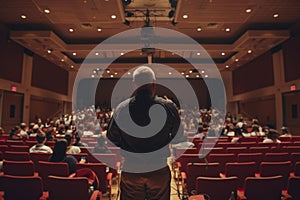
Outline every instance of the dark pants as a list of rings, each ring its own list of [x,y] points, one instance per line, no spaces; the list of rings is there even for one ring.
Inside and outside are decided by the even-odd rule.
[[[122,172],[120,185],[121,189],[121,196],[120,200],[170,200],[170,187],[171,175],[169,167],[164,167],[164,168],[152,172],[142,173],[134,173]]]

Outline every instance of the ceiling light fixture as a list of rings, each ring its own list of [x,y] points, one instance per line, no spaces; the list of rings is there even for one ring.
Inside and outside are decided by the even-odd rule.
[[[124,55],[123,51],[122,53],[121,51],[120,55]]]
[[[72,55],[75,56],[78,54],[75,52],[73,52]]]
[[[186,78],[189,78],[189,75],[186,75]]]
[[[186,19],[188,18],[188,15],[186,14],[182,16],[185,20]]]
[[[192,73],[194,71],[190,70],[189,69],[189,73]]]
[[[202,31],[202,30],[199,26],[197,29],[198,32]]]
[[[111,15],[112,20],[113,19],[116,19],[118,17],[115,15]]]
[[[132,73],[130,72],[126,73],[129,75]]]
[[[50,50],[49,48],[47,51],[48,54],[51,54],[52,52],[51,48]]]
[[[115,76],[111,74],[110,77],[113,78]]]
[[[229,65],[224,66],[227,68],[229,68]]]
[[[170,75],[172,75],[172,72],[167,73]]]
[[[203,70],[200,72],[203,74],[206,72]]]
[[[62,62],[66,61],[62,58],[61,61]]]
[[[69,28],[69,32],[74,32],[74,29],[73,28]]]
[[[236,58],[235,61],[236,62],[238,62],[240,60]]]
[[[230,32],[230,28],[226,28],[225,30],[226,32]]]
[[[97,52],[94,54],[97,56],[100,54]]]
[[[181,72],[182,75],[184,75],[184,72]]]
[[[199,78],[200,77],[197,73],[196,77]]]
[[[225,56],[225,52],[222,52],[221,55],[224,56]]]
[[[48,9],[44,9],[44,13],[49,14],[50,14],[50,10]]]
[[[92,75],[90,76],[93,78],[96,76]]]
[[[251,13],[253,11],[251,10],[253,9],[249,8],[244,11],[247,13]]]
[[[273,18],[278,18],[279,16],[279,14],[278,13],[274,13],[273,16]]]
[[[208,75],[205,75],[205,78],[208,78]]]
[[[70,66],[73,70],[74,66],[73,65]]]
[[[250,54],[252,53],[252,50],[249,50],[247,51],[249,55]]]
[[[200,56],[202,54],[199,52],[197,52],[197,56]]]
[[[21,17],[22,19],[26,19],[28,17],[26,15],[22,14]]]
[[[97,31],[100,32],[103,30],[101,28],[97,28]]]

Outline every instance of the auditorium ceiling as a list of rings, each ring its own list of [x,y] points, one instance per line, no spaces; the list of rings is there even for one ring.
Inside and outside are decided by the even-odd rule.
[[[149,53],[140,49],[124,53],[132,44],[132,39],[125,40],[111,48],[103,49],[99,52],[93,50],[97,45],[112,36],[131,29],[143,27],[147,25],[154,27],[161,27],[174,30],[191,37],[205,48],[220,70],[233,70],[276,47],[292,36],[290,30],[299,24],[300,18],[300,0],[294,0],[71,0],[0,0],[0,21],[9,28],[9,38],[31,51],[68,70],[78,70],[81,64],[90,52],[97,60],[103,60],[98,62],[99,66],[109,60],[115,60],[110,68],[114,73],[115,77],[119,76],[130,68],[139,64],[148,62],[150,53],[153,62],[163,63],[172,67],[182,73],[188,73],[192,66],[185,61],[190,58],[195,63],[204,61],[199,52],[189,48],[173,48],[169,51],[157,49]],[[173,35],[166,35],[161,37],[169,38]],[[179,41],[177,45],[185,45]]]

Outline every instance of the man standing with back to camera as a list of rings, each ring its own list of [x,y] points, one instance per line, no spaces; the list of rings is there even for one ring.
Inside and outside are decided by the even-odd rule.
[[[155,95],[156,87],[156,79],[153,70],[147,66],[140,66],[133,72],[133,83],[135,91],[134,96],[119,104],[110,122],[107,135],[108,139],[117,146],[119,146],[124,157],[124,162],[121,177],[121,181],[120,185],[121,191],[121,200],[170,200],[170,187],[171,175],[170,170],[167,164],[167,159],[170,155],[169,144],[182,142],[183,130],[180,124],[180,119],[175,104],[169,100],[163,99]],[[165,112],[165,122],[158,131],[150,125],[157,118],[161,117]],[[156,113],[154,118],[150,111],[152,106],[160,106],[164,113],[160,112]],[[148,127],[147,131],[140,131],[146,129],[139,129]],[[136,124],[130,125],[132,121]],[[135,126],[139,126],[137,129]]]

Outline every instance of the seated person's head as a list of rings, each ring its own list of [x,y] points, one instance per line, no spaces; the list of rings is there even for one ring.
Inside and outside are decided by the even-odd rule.
[[[39,131],[36,136],[36,139],[39,144],[41,144],[45,142],[46,140],[46,134],[44,132],[40,131]]]
[[[68,147],[70,145],[71,145],[72,140],[73,136],[74,135],[68,133],[66,134],[65,135],[65,139],[67,142]]]
[[[276,141],[278,139],[279,135],[278,131],[274,130],[275,129],[270,129],[268,133],[268,138],[274,141]]]

